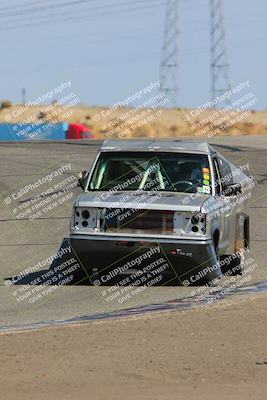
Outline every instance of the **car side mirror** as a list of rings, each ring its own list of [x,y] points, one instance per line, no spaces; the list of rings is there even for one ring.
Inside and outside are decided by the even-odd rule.
[[[87,171],[83,171],[79,173],[78,176],[78,187],[81,187],[83,189],[85,188],[86,180],[88,175]]]
[[[238,194],[238,193],[242,193],[242,189],[240,184],[234,184],[232,185],[226,186],[226,187],[223,192],[224,196],[228,197],[230,196],[234,196]]]

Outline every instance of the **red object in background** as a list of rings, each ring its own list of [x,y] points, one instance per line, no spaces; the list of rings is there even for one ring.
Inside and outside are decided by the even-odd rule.
[[[76,124],[72,123],[71,125],[70,123],[67,132],[67,139],[86,139],[90,138],[90,139],[94,138],[94,136],[92,132],[88,127],[81,124]]]

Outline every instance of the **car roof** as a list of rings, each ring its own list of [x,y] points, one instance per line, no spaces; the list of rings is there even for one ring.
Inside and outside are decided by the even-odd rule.
[[[121,151],[143,151],[175,152],[196,153],[207,154],[211,154],[217,152],[209,143],[205,142],[184,140],[168,139],[142,139],[134,140],[130,140],[105,140],[102,145],[100,151],[106,152]]]

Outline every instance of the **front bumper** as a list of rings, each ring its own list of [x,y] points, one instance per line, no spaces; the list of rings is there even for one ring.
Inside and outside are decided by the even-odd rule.
[[[187,286],[192,284],[198,284],[212,280],[221,275],[221,271],[218,264],[212,241],[211,239],[202,240],[174,239],[154,239],[113,236],[112,237],[101,235],[70,235],[70,243],[73,251],[89,275],[96,274],[112,275],[112,271],[122,269],[121,274],[131,274],[136,270],[141,270],[152,264],[157,268],[159,259],[164,259],[168,266],[164,269],[163,273],[170,276],[171,280],[175,279]]]

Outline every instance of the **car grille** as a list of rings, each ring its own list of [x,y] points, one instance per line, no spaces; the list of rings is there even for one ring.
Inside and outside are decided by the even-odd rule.
[[[102,209],[100,213],[101,217],[100,222],[100,231],[111,232],[131,233],[136,234],[140,233],[153,234],[173,234],[173,221],[174,213],[173,211],[151,210],[122,209],[113,209]]]

